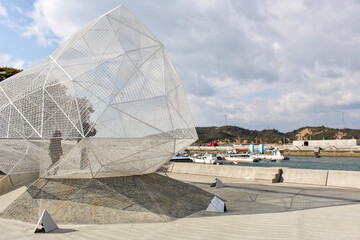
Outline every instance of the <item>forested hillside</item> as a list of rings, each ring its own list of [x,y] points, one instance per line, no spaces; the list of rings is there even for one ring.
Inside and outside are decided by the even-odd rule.
[[[200,144],[204,144],[214,140],[223,143],[236,143],[240,141],[242,143],[254,143],[257,141],[263,143],[276,143],[281,144],[285,140],[287,144],[295,140],[305,139],[309,140],[332,139],[359,139],[360,135],[360,129],[340,129],[328,128],[323,126],[317,127],[303,127],[291,132],[283,133],[273,129],[267,129],[259,131],[257,130],[250,130],[235,126],[224,126],[218,127],[212,126],[214,127],[196,127],[199,139],[196,143]]]

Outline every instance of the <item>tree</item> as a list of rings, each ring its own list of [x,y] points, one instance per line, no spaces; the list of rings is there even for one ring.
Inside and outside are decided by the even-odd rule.
[[[5,80],[5,79],[10,77],[24,70],[21,69],[18,69],[6,67],[0,67],[0,81]]]

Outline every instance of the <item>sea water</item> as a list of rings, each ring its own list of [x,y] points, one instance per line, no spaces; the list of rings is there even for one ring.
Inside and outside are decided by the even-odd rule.
[[[264,160],[258,162],[250,163],[240,163],[236,164],[240,166],[265,167],[284,167],[304,169],[311,169],[334,170],[359,171],[360,171],[360,157],[325,157],[317,158],[313,157],[297,156],[289,156],[290,160],[285,160],[273,162],[268,161]],[[225,163],[228,164],[233,164],[231,163]]]

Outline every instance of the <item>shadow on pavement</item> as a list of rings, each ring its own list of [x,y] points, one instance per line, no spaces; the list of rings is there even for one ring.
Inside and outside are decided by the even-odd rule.
[[[329,188],[325,187],[314,187],[294,186],[284,186],[280,184],[273,185],[259,184],[234,183],[228,184],[224,183],[226,187],[222,188],[211,188],[210,183],[196,182],[188,182],[223,199],[229,211],[223,214],[230,215],[261,214],[268,213],[285,212],[327,207],[355,204],[360,203],[360,190],[354,189]],[[207,216],[218,216],[218,214],[210,213],[204,211],[197,214],[192,215],[192,217]]]
[[[79,230],[71,229],[66,229],[60,228],[55,230],[49,233],[52,234],[63,234],[72,232],[76,232]]]

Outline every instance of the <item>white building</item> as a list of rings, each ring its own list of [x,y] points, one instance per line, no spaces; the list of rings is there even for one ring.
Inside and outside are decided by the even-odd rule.
[[[342,139],[340,140],[307,140],[293,141],[293,146],[298,147],[306,146],[315,147],[320,147],[324,148],[328,147],[345,148],[354,147],[359,145],[358,143],[358,139]]]

